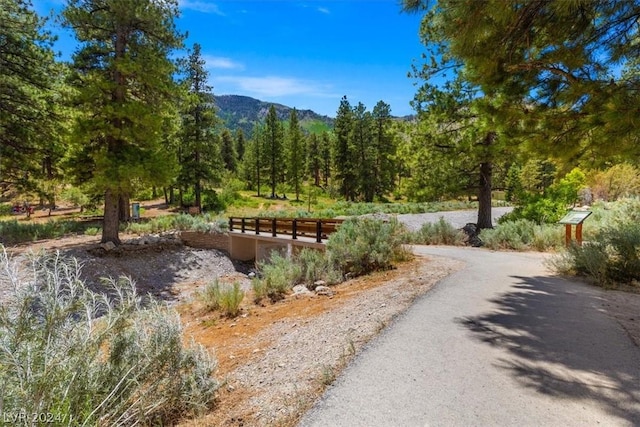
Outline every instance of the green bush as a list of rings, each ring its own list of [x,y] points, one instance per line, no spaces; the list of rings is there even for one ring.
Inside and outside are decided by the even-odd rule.
[[[235,282],[231,285],[225,285],[221,291],[220,296],[220,305],[221,309],[226,316],[230,318],[237,317],[240,311],[240,305],[243,300],[245,295],[244,291],[240,288],[240,284],[237,282]]]
[[[408,239],[410,243],[432,245],[460,245],[464,244],[465,236],[461,230],[455,228],[442,217],[440,217],[438,221],[434,223],[426,223],[417,231],[412,233],[408,233]]]
[[[606,227],[597,232],[593,239],[580,246],[574,245],[556,259],[554,264],[559,272],[570,272],[589,277],[602,286],[609,287],[622,283],[640,286],[640,225],[636,222],[621,222]]]
[[[86,229],[85,229],[84,233],[85,235],[94,236],[98,235],[101,231],[101,229],[96,227],[90,227]]]
[[[170,425],[185,416],[202,413],[211,407],[218,385],[211,375],[215,369],[215,362],[202,347],[183,346],[183,333],[178,313],[151,301],[143,308],[130,279],[106,281],[100,295],[88,288],[79,276],[80,268],[77,261],[56,255],[33,256],[25,267],[2,252],[0,262],[2,287],[10,290],[0,310],[0,377],[3,411],[7,413],[48,413],[70,425]]]
[[[341,273],[333,267],[328,258],[326,253],[315,249],[303,248],[294,259],[294,262],[300,265],[301,269],[301,278],[310,288],[317,280],[323,280],[328,284],[336,284],[341,282]]]
[[[560,248],[563,244],[563,227],[557,225],[537,224],[532,221],[524,219],[500,223],[495,229],[486,229],[482,230],[479,236],[485,247],[496,250],[504,249],[515,250],[533,250],[544,251],[549,249]]]
[[[252,285],[254,292],[254,297],[256,302],[260,302],[263,298],[267,297],[273,302],[283,299],[286,294],[297,284],[302,280],[302,270],[300,265],[291,261],[285,257],[274,251],[267,260],[258,263],[258,267],[262,277],[252,280]]]
[[[342,223],[337,231],[330,236],[326,246],[328,255],[333,265],[337,267],[343,274],[361,275],[372,271],[389,269],[394,261],[408,258],[408,253],[402,246],[403,237],[405,230],[399,222],[394,219],[388,222],[367,219],[351,219]]]
[[[219,310],[229,317],[236,317],[239,313],[241,303],[244,298],[244,291],[242,291],[238,282],[234,282],[232,285],[220,284],[217,279],[215,281],[207,284],[202,291],[198,292],[195,296],[204,304],[206,309],[210,311],[215,311]]]
[[[201,301],[204,305],[206,310],[210,311],[214,311],[220,309],[221,305],[221,292],[220,285],[217,279],[215,281],[206,284],[202,291],[196,291],[196,298]]]
[[[86,224],[74,221],[49,221],[45,223],[19,222],[16,220],[0,221],[0,243],[5,244],[13,244],[44,239],[58,238],[70,233],[84,232],[85,228],[88,228]]]

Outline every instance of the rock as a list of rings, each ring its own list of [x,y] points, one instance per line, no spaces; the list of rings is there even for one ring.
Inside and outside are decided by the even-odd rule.
[[[256,273],[254,272],[249,272],[247,275],[248,277],[252,279],[256,277]]]
[[[474,223],[468,223],[461,229],[466,236],[465,243],[469,246],[475,247],[479,247],[483,246],[483,242],[479,239],[479,231],[477,225]]]
[[[325,286],[319,286],[315,288],[315,291],[317,295],[329,296],[330,297],[334,295],[334,292],[329,287]]]
[[[107,242],[103,243],[99,246],[103,249],[108,252],[115,249],[116,247],[116,245],[112,242]]]
[[[322,286],[326,286],[326,282],[323,280],[318,280],[313,283],[313,288],[314,290],[319,287]]]
[[[309,294],[312,292],[304,285],[297,285],[292,288],[294,296],[295,295],[302,295]]]

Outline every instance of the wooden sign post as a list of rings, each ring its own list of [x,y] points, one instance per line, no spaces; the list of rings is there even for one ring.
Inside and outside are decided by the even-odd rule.
[[[584,221],[592,212],[590,211],[580,211],[570,210],[564,217],[560,219],[559,224],[565,224],[565,243],[568,248],[571,243],[572,225],[576,225],[576,241],[579,246],[583,245],[582,244],[582,225]]]

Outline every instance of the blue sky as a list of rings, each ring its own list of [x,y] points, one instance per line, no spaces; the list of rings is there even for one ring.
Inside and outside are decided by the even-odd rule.
[[[180,0],[181,16],[177,23],[180,30],[188,32],[187,47],[199,42],[206,61],[214,93],[244,95],[301,109],[311,109],[321,114],[335,116],[341,97],[345,94],[353,106],[362,101],[370,110],[380,99],[390,104],[394,115],[400,116],[413,113],[409,104],[415,92],[415,80],[407,77],[412,63],[424,50],[418,38],[420,16],[400,13],[399,0],[252,0]],[[33,0],[37,11],[45,15],[52,9],[60,10],[64,0]],[[62,35],[56,47],[67,60],[75,48],[74,42]]]

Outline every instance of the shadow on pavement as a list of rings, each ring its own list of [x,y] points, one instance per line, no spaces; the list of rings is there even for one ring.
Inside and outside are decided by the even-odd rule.
[[[509,371],[513,378],[526,387],[555,398],[576,400],[602,407],[607,412],[640,426],[640,352],[613,321],[598,311],[602,311],[602,299],[597,291],[562,279],[550,277],[516,277],[519,281],[512,292],[507,293],[492,301],[498,309],[480,316],[458,319],[460,323],[466,327],[482,342],[507,351],[510,356],[500,359],[498,367]]]

